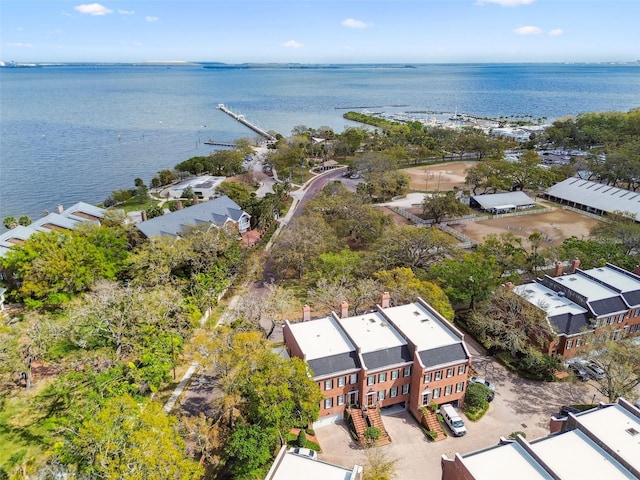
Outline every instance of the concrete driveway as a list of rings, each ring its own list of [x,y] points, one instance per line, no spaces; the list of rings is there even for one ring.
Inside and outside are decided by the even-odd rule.
[[[529,440],[539,438],[548,434],[549,419],[562,405],[574,403],[591,403],[595,395],[595,402],[604,400],[589,383],[542,383],[522,379],[508,371],[491,357],[474,357],[474,366],[478,372],[496,385],[496,395],[488,411],[480,421],[474,423],[464,417],[468,433],[463,437],[450,437],[438,442],[429,441],[411,414],[405,411],[395,414],[383,416],[383,420],[392,440],[391,444],[381,448],[388,458],[397,460],[397,478],[441,478],[440,458],[442,454],[452,457],[456,452],[464,454],[496,445],[501,436],[506,437],[514,431],[524,431]],[[352,439],[345,425],[331,425],[316,429],[316,434],[323,450],[318,457],[322,460],[347,467],[357,464],[367,466],[366,454]]]

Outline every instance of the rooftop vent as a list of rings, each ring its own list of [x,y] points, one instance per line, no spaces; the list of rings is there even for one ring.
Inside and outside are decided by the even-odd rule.
[[[421,314],[417,311],[415,311],[412,313],[416,316],[418,316]]]
[[[632,428],[627,428],[629,429],[624,430],[632,436],[634,436],[638,434],[639,433],[636,429]]]
[[[375,323],[375,319],[374,318],[370,318],[368,319],[370,323]]]

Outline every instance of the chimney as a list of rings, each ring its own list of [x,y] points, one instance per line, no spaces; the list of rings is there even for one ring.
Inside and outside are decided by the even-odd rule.
[[[303,313],[303,322],[310,321],[311,319],[311,313],[310,306],[306,304],[303,307],[302,311]]]
[[[59,204],[57,206],[57,210],[58,214],[62,214],[64,211],[63,205]]]
[[[555,263],[555,269],[554,276],[557,277],[562,276],[564,267],[563,263],[558,261],[558,262]]]
[[[570,273],[576,273],[576,272],[580,265],[580,261],[578,257],[574,257],[574,258],[572,261],[570,268]]]
[[[178,210],[182,210],[183,208],[182,200],[180,199],[179,198],[176,202],[176,209]]]
[[[195,195],[194,194],[193,200],[193,204],[195,205],[199,204],[199,197]]]
[[[142,210],[141,213],[141,221],[143,221],[143,222],[147,220],[147,215],[145,210]]]
[[[347,318],[349,315],[349,306],[348,302],[344,301],[342,301],[340,305],[341,312],[340,317],[343,318]]]
[[[390,306],[390,296],[389,292],[386,292],[386,291],[382,293],[381,297],[380,304],[382,308],[389,308]]]
[[[640,275],[640,265],[636,265],[633,271],[631,272],[637,275]]]

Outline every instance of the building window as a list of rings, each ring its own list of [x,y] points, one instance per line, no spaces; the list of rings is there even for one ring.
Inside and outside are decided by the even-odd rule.
[[[346,377],[343,376],[338,378],[338,387],[344,387],[346,383]]]
[[[640,309],[635,309],[633,313],[634,318],[635,317],[638,317],[640,314]]]
[[[461,393],[464,389],[464,382],[460,382],[456,384],[456,393]]]
[[[632,324],[634,325],[631,325],[630,329],[630,333],[634,333],[636,330],[638,325],[636,324]]]
[[[609,320],[609,325],[613,325],[615,322],[615,317],[611,317]]]
[[[424,375],[424,383],[426,384],[430,382],[431,380],[431,373],[429,372]]]
[[[343,395],[339,395],[337,398],[337,405],[344,405],[345,401],[345,396]]]
[[[408,394],[409,392],[409,390],[410,384],[405,384],[403,385],[402,386],[402,394]]]
[[[324,389],[327,390],[331,390],[333,387],[333,380],[326,380],[324,383]]]
[[[448,368],[446,371],[446,377],[449,378],[453,376],[454,374],[454,368]]]
[[[394,380],[399,378],[399,370],[393,370],[391,373],[391,379]]]
[[[386,392],[385,390],[382,390],[378,391],[378,401],[382,401],[385,400],[386,396]]]
[[[595,323],[594,324],[594,328],[595,328],[599,327],[600,323],[600,319],[596,319]]]
[[[430,394],[428,393],[423,393],[421,399],[421,406],[427,406],[429,402],[429,398]]]
[[[333,399],[331,398],[326,398],[324,402],[325,409],[329,409],[332,408],[333,404]]]
[[[578,347],[582,346],[583,342],[583,339],[581,338],[577,338],[576,341],[576,347]]]
[[[386,372],[378,374],[378,383],[386,382],[387,378],[387,373]]]
[[[367,385],[374,385],[375,383],[375,375],[371,375],[367,377]]]
[[[441,392],[441,388],[437,388],[433,390],[433,399],[436,399],[440,397]]]
[[[614,332],[613,336],[613,340],[615,341],[619,340],[621,335],[621,331],[618,329]]]
[[[624,314],[620,314],[618,317],[618,323],[621,323],[624,319]]]
[[[357,374],[351,374],[350,377],[350,384],[356,384],[357,382]]]
[[[435,371],[434,380],[437,381],[438,381],[442,379],[442,371],[440,370],[436,372]]]
[[[466,373],[466,365],[460,365],[458,368],[458,375],[462,375]]]
[[[406,377],[410,376],[411,374],[411,368],[409,365],[408,367],[404,367],[403,372],[403,376]]]
[[[391,386],[390,393],[390,397],[393,398],[397,397],[398,393],[398,387],[396,386],[392,387]]]
[[[453,385],[447,385],[445,388],[445,393],[444,391],[445,396],[447,395],[451,395],[453,389]]]
[[[566,345],[566,349],[571,349],[573,346],[573,339],[569,339],[568,341],[567,339]]]

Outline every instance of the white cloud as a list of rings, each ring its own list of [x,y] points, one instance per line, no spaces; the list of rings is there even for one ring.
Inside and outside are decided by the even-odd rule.
[[[548,32],[548,35],[553,36],[560,36],[564,34],[564,30],[560,28],[556,28],[558,29],[554,29]]]
[[[121,15],[131,15],[135,14],[135,11],[128,10],[118,9],[118,13]]]
[[[488,3],[491,4],[496,4],[507,7],[514,7],[524,5],[532,4],[536,0],[479,0],[475,3],[478,5],[483,5]]]
[[[288,48],[301,48],[305,45],[294,40],[290,40],[281,45]]]
[[[75,8],[73,9],[83,14],[87,14],[93,16],[103,16],[112,13],[113,11],[102,5],[97,3],[92,4],[84,4],[73,7]]]
[[[514,33],[521,35],[530,35],[541,34],[542,30],[538,27],[534,26],[525,26],[514,29]]]
[[[32,46],[32,44],[24,43],[8,43],[4,45],[11,47],[24,48],[31,48]]]
[[[146,22],[153,23],[158,21],[159,19],[158,17],[152,16],[146,16],[145,19]]]
[[[341,24],[346,27],[360,29],[368,28],[373,26],[373,24],[369,24],[364,22],[363,21],[351,18],[349,18],[342,21]]]

